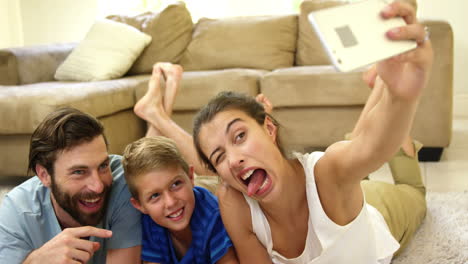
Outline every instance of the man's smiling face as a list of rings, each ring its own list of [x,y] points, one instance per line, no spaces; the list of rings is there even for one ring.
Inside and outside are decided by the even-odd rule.
[[[109,165],[109,161],[107,149],[103,136],[97,136],[93,140],[83,143],[71,148],[57,153],[57,158],[54,164],[54,175],[50,176],[50,186],[55,207],[62,210],[77,222],[82,225],[97,225],[103,217],[107,208],[112,182],[112,177]],[[63,213],[57,212],[57,208],[55,208],[57,216],[60,220],[69,218],[68,216],[64,217]]]

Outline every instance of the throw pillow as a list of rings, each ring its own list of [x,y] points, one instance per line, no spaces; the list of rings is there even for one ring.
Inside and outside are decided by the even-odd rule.
[[[169,5],[158,13],[148,12],[135,16],[127,16],[113,15],[108,17],[108,19],[128,24],[151,36],[153,40],[145,49],[128,72],[131,74],[136,74],[151,73],[153,64],[159,61],[178,63],[185,49],[191,40],[192,35],[193,23],[189,12],[183,2],[176,2]]]
[[[276,68],[289,67],[293,65],[296,44],[297,26],[297,18],[293,15],[288,15],[284,16],[266,16],[236,17],[217,19],[201,18],[195,27],[192,39],[184,54],[180,63],[186,70],[210,70],[232,68],[250,68],[271,70]]]
[[[95,22],[86,36],[58,68],[54,77],[58,80],[64,81],[68,80],[73,81],[95,81],[113,79],[123,76],[128,70],[143,50],[151,41],[151,37],[128,25],[110,20],[104,19]]]

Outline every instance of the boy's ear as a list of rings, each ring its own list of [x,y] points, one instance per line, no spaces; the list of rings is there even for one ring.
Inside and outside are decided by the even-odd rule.
[[[46,168],[39,164],[36,164],[35,169],[38,177],[44,186],[49,187],[51,186],[51,177]]]
[[[145,214],[147,214],[146,210],[142,207],[139,201],[139,200],[136,199],[132,197],[130,199],[131,204],[138,210],[142,213]]]
[[[191,165],[189,165],[188,178],[189,176],[190,181],[192,184],[193,187],[194,185],[194,167]]]
[[[276,126],[271,118],[267,115],[265,118],[264,124],[264,128],[265,128],[268,135],[272,138],[274,142],[276,142],[277,134],[277,130],[278,130],[277,126]]]

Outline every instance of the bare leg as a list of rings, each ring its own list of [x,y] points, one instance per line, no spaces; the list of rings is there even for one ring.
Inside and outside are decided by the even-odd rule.
[[[170,117],[167,111],[172,112],[172,108],[179,84],[182,71],[180,66],[175,66],[169,63],[157,63],[154,67],[152,76],[147,93],[138,101],[134,108],[135,113],[141,118],[145,120],[150,124],[147,135],[159,132],[159,135],[165,136],[174,140],[182,155],[187,162],[193,165],[197,174],[202,175],[213,175],[199,160],[195,149],[193,145],[193,141],[192,136],[174,122]],[[166,94],[169,94],[169,98],[164,97],[159,80],[163,74],[166,78]]]
[[[137,103],[134,107],[134,112],[141,118],[145,120],[144,116],[151,115],[151,109],[147,109],[146,105],[151,104],[152,101],[154,101],[155,106],[164,100],[163,99],[161,94],[161,90],[160,79],[162,74],[159,68],[155,66],[153,66],[152,76],[151,77],[148,84],[148,89],[146,93]],[[160,131],[149,122],[147,122],[148,129],[146,133],[146,137],[158,136],[162,135]]]
[[[146,137],[150,137],[161,136],[161,132],[156,128],[151,125],[151,124],[147,122],[147,128],[148,128],[146,133],[145,136]]]
[[[160,68],[163,74],[166,81],[164,96],[164,108],[168,116],[172,116],[173,105],[175,101],[176,96],[179,89],[182,77],[183,69],[180,65],[168,63],[157,63],[156,66]]]
[[[178,148],[181,152],[184,158],[188,163],[193,165],[197,175],[214,175],[214,173],[209,170],[200,161],[193,143],[193,137],[170,118],[177,93],[179,88],[183,70],[182,66],[169,63],[158,63],[157,66],[159,66],[166,80],[166,89],[164,95],[164,104],[165,114],[155,118],[157,118],[157,126],[164,136],[168,137],[174,140]]]
[[[149,87],[152,91],[148,93],[148,96],[154,96],[157,92],[157,96],[162,96],[161,100],[162,100],[164,108],[168,116],[171,116],[172,112],[173,103],[175,99],[179,86],[182,75],[183,70],[181,66],[162,62],[164,63],[156,63],[153,67],[153,75],[150,80],[149,85],[151,88]],[[158,136],[163,134],[154,126],[149,123],[147,123],[148,129],[145,137]],[[165,90],[163,91],[160,86],[160,82],[161,76],[165,79]]]
[[[141,118],[147,121],[149,125],[147,136],[156,134],[168,137],[174,140],[183,157],[188,163],[193,165],[197,175],[215,175],[210,171],[200,162],[197,153],[193,144],[193,137],[171,119],[170,115],[180,82],[183,69],[179,65],[175,65],[168,63],[158,63],[154,65],[153,75],[147,93],[138,101],[134,108],[135,113]],[[262,93],[255,98],[259,103],[263,104],[266,112],[270,114],[273,108],[270,102]],[[163,97],[159,81],[162,75],[166,77],[166,90]]]

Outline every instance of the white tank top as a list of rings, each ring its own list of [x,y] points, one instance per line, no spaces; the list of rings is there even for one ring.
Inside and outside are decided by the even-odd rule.
[[[271,256],[273,263],[303,264],[307,263],[320,264],[344,263],[351,264],[386,264],[390,263],[394,252],[399,248],[398,242],[393,238],[383,217],[375,208],[366,203],[357,217],[350,223],[344,226],[338,225],[328,218],[322,207],[315,184],[314,167],[317,161],[323,156],[324,152],[316,152],[309,154],[295,154],[304,168],[306,176],[306,188],[309,211],[308,232],[304,250],[300,256],[292,259],[287,259],[273,249],[273,243],[269,224],[257,201],[245,195],[244,196],[250,208],[252,220],[253,231]]]

